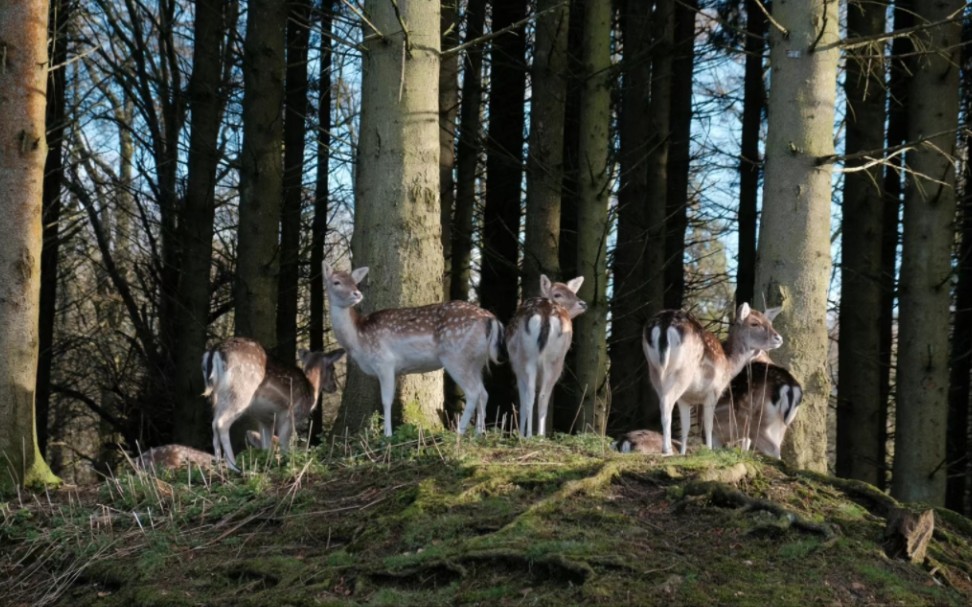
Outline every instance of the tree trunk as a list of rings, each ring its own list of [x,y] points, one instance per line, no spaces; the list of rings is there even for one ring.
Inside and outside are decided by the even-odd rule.
[[[322,266],[325,256],[329,202],[329,174],[331,135],[331,95],[332,81],[331,72],[333,60],[331,31],[336,0],[324,0],[320,15],[321,23],[321,47],[318,113],[316,172],[314,212],[312,228],[310,283],[310,329],[309,346],[312,351],[322,351],[325,346],[324,312],[325,296]],[[314,408],[312,415],[310,442],[319,443],[323,430],[323,405]]]
[[[645,361],[641,343],[641,331],[648,314],[642,309],[649,296],[645,293],[646,213],[647,188],[646,145],[650,131],[648,108],[650,79],[650,38],[644,35],[650,26],[651,2],[640,0],[627,0],[622,4],[621,27],[623,45],[621,95],[619,123],[619,174],[617,238],[612,269],[614,284],[611,306],[612,324],[610,354],[611,362],[612,424],[623,430],[646,426],[657,413],[657,407],[650,409],[646,401],[652,389],[645,370]]]
[[[790,428],[783,451],[784,459],[793,466],[826,471],[827,415],[830,384],[827,366],[828,341],[827,296],[831,270],[830,243],[831,160],[834,151],[833,137],[838,51],[838,5],[824,0],[774,3],[774,20],[789,32],[786,36],[775,25],[770,31],[771,89],[768,108],[767,162],[756,272],[756,300],[769,307],[780,306],[784,309],[774,323],[786,341],[774,358],[802,381],[805,391],[800,415]]]
[[[690,161],[693,73],[694,64],[695,22],[698,6],[698,0],[687,0],[676,3],[674,11],[674,32],[672,65],[669,164],[667,199],[667,222],[665,243],[664,308],[677,309],[682,308],[685,289],[685,245],[688,222]]]
[[[288,17],[286,29],[286,69],[284,127],[283,196],[280,223],[280,270],[277,295],[276,328],[277,344],[274,353],[282,361],[289,363],[296,360],[297,330],[297,310],[299,286],[299,262],[303,192],[304,158],[308,87],[307,62],[310,31],[311,0],[288,0]]]
[[[286,3],[278,0],[252,0],[249,4],[244,50],[243,147],[241,155],[237,272],[234,287],[236,334],[253,338],[271,350],[277,345],[276,328],[277,274],[280,261],[278,243],[282,188],[282,110],[285,65],[284,48],[287,13]]]
[[[209,322],[216,172],[220,157],[218,140],[225,102],[225,88],[222,81],[222,72],[229,57],[227,38],[236,20],[236,4],[218,0],[199,0],[196,5],[193,66],[188,92],[191,108],[187,191],[180,229],[183,254],[179,289],[184,307],[176,341],[178,347],[173,353],[176,393],[173,439],[178,443],[204,449],[211,443],[209,410],[201,395],[204,387],[199,362],[206,345]]]
[[[525,75],[525,44],[522,32],[513,30],[492,40],[490,86],[488,98],[489,120],[486,149],[487,181],[483,222],[482,263],[480,299],[483,307],[493,312],[504,324],[511,319],[518,303],[518,260],[522,178]],[[508,365],[494,367],[486,381],[489,395],[487,420],[509,418],[513,412],[513,375]],[[525,18],[527,3],[522,0],[494,0],[492,4],[492,25],[495,32]]]
[[[395,6],[385,0],[367,0],[364,11],[382,38],[364,22],[365,46],[362,75],[362,105],[353,243],[353,267],[370,266],[369,279],[363,290],[368,311],[394,307],[423,305],[441,300],[443,263],[440,231],[438,101],[440,27],[439,2],[415,2],[397,5],[407,30],[403,35]],[[401,376],[399,380],[399,400],[403,422],[430,428],[441,427],[440,414],[443,396],[442,372]],[[336,431],[360,429],[379,406],[378,381],[351,364]]]
[[[34,407],[38,359],[38,324],[42,239],[42,210],[44,169],[47,151],[45,128],[47,69],[48,1],[0,0],[0,37],[5,49],[4,69],[0,71],[0,164],[0,274],[0,373],[0,448],[0,456],[5,462],[0,478],[0,493],[5,493],[15,487],[57,482],[38,450]]]
[[[587,311],[574,321],[574,344],[580,412],[575,431],[604,433],[609,409],[609,388],[607,380],[607,241],[609,229],[608,204],[610,185],[611,65],[611,0],[591,0],[586,3],[582,14],[585,26],[582,48],[582,60],[587,69],[581,94],[580,133],[578,157],[580,161],[578,223],[578,272],[585,280],[578,294],[588,305]]]
[[[763,64],[767,26],[767,18],[760,5],[760,0],[745,0],[746,19],[744,93],[743,112],[741,129],[740,182],[738,221],[738,248],[736,306],[743,303],[762,304],[754,299],[754,281],[756,262],[757,208],[760,171],[762,165],[759,148],[761,123],[766,102],[766,94],[763,75]]]
[[[559,253],[561,201],[564,171],[563,161],[564,123],[567,71],[567,38],[570,14],[569,7],[560,0],[539,0],[537,8],[536,38],[532,74],[529,149],[527,165],[527,196],[522,289],[524,298],[539,295],[541,274],[546,274],[554,280],[570,279],[560,274]]]
[[[881,400],[880,379],[880,322],[881,292],[883,207],[882,168],[879,164],[862,171],[869,158],[862,157],[846,161],[846,168],[852,170],[845,176],[843,203],[839,346],[837,425],[837,474],[879,485],[884,472],[886,429],[886,406]],[[885,81],[884,42],[848,50],[845,84],[847,101],[845,150],[848,156],[881,149],[885,139]],[[886,2],[854,1],[848,8],[848,39],[884,34]]]
[[[41,259],[39,328],[38,333],[39,356],[36,387],[37,442],[40,453],[46,457],[48,434],[54,338],[56,318],[57,289],[60,243],[61,192],[63,179],[63,136],[66,124],[65,117],[66,91],[67,28],[72,19],[73,3],[63,0],[51,0],[49,17],[50,64],[58,67],[49,71],[47,77],[46,117],[48,150],[44,171],[43,194],[43,245]]]
[[[652,23],[652,69],[650,99],[648,113],[651,126],[648,139],[646,217],[647,234],[646,240],[645,269],[646,273],[645,306],[646,319],[663,308],[665,301],[665,268],[670,261],[666,257],[665,237],[668,207],[667,202],[670,135],[671,97],[674,14],[675,0],[656,0]]]
[[[934,505],[944,505],[946,482],[945,450],[948,396],[951,257],[955,231],[955,156],[958,113],[958,63],[960,56],[961,0],[915,3],[916,20],[920,23],[934,23],[953,17],[948,23],[933,26],[916,33],[917,47],[926,51],[917,59],[909,90],[909,141],[915,142],[915,149],[908,152],[906,159],[909,172],[906,180],[900,288],[896,426],[892,494],[901,501],[920,501]]]
[[[468,300],[471,286],[471,267],[473,232],[473,222],[476,206],[476,188],[481,141],[482,83],[482,51],[480,45],[465,49],[456,164],[457,170],[456,197],[452,228],[450,299]],[[466,11],[466,43],[477,39],[483,35],[486,7],[486,0],[469,0]]]
[[[441,57],[440,62],[439,89],[439,129],[440,147],[439,174],[443,256],[445,261],[443,287],[444,297],[448,300],[451,290],[452,260],[452,227],[455,203],[455,181],[454,172],[456,161],[455,147],[457,130],[456,121],[459,105],[459,53],[452,53]],[[457,46],[459,38],[458,0],[441,0],[441,47],[444,52]]]

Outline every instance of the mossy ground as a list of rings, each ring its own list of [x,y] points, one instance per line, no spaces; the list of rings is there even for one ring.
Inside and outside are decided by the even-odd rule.
[[[612,605],[966,605],[972,603],[972,523],[940,512],[927,563],[918,565],[886,558],[880,546],[889,499],[872,488],[823,476],[787,471],[782,465],[729,450],[668,458],[613,454],[604,438],[587,436],[529,440],[495,436],[457,440],[454,434],[420,435],[405,428],[391,442],[373,436],[281,459],[248,452],[243,474],[184,472],[161,477],[126,472],[97,486],[26,496],[0,504],[0,604],[99,606],[265,605]]]

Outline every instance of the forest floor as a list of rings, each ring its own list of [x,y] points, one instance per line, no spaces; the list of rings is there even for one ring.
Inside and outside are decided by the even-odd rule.
[[[781,463],[729,450],[670,457],[616,454],[606,438],[587,436],[524,440],[494,435],[457,441],[456,434],[423,435],[404,427],[390,441],[372,436],[283,458],[250,452],[243,455],[244,473],[185,471],[161,476],[125,471],[96,485],[18,496],[0,504],[0,605],[210,606],[411,605],[612,605],[972,605],[972,521],[939,509],[926,560],[917,564],[887,557],[882,546],[886,518],[896,502],[868,485],[788,469]]]

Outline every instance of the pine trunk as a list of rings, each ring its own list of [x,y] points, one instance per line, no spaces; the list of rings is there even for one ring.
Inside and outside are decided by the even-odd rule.
[[[574,348],[580,411],[574,430],[604,434],[609,406],[609,390],[607,379],[606,327],[607,323],[607,240],[609,229],[608,203],[610,172],[609,164],[611,109],[611,0],[591,0],[586,3],[582,14],[585,26],[582,48],[582,61],[586,69],[581,96],[578,157],[580,161],[577,247],[578,272],[585,280],[578,294],[588,305],[587,311],[574,321]]]
[[[907,155],[908,174],[905,191],[900,293],[896,423],[892,494],[901,501],[920,501],[934,505],[944,505],[947,467],[942,465],[946,458],[946,430],[948,406],[951,259],[955,230],[955,157],[958,114],[960,41],[962,1],[917,2],[915,7],[917,23],[939,23],[916,33],[916,46],[926,52],[915,59],[917,67],[910,82],[908,139],[916,146]]]
[[[392,307],[416,306],[441,301],[443,264],[440,227],[438,89],[439,76],[440,12],[438,2],[416,2],[399,5],[401,21],[394,6],[384,0],[367,0],[364,11],[383,38],[364,23],[365,47],[362,76],[362,105],[353,242],[353,267],[370,266],[363,307],[368,311]],[[396,412],[404,422],[428,428],[441,427],[440,413],[443,399],[442,372],[400,376]],[[366,424],[372,412],[381,409],[377,379],[365,375],[351,363],[336,431],[356,431]],[[406,32],[401,31],[401,22],[408,24]]]
[[[236,278],[234,287],[236,334],[252,338],[272,350],[277,345],[276,326],[277,276],[279,269],[279,236],[282,188],[282,118],[284,83],[287,4],[278,0],[252,0],[249,4],[244,50],[243,147],[240,160],[240,200]]]
[[[36,435],[35,398],[38,358],[38,322],[41,270],[43,181],[47,147],[45,128],[47,72],[48,1],[0,0],[0,39],[5,49],[4,68],[0,73],[0,167],[0,277],[0,376],[0,455],[5,463],[0,474],[0,494],[14,487],[58,482],[39,452]]]
[[[774,323],[786,341],[774,358],[802,382],[805,390],[801,412],[789,430],[783,451],[784,460],[797,467],[823,471],[827,468],[827,417],[830,380],[827,368],[828,342],[827,298],[831,269],[830,245],[831,159],[834,152],[833,135],[839,36],[837,3],[820,0],[774,3],[774,20],[788,32],[784,35],[777,26],[770,29],[771,89],[768,108],[767,160],[755,284],[755,300],[766,307],[783,306],[783,310]]]
[[[439,91],[439,135],[440,149],[439,172],[443,258],[445,262],[443,286],[443,297],[449,300],[451,289],[452,263],[452,227],[455,210],[455,175],[456,155],[455,150],[457,127],[456,122],[459,105],[459,54],[453,52],[440,58]],[[458,0],[441,0],[441,47],[444,52],[457,46],[459,37]],[[447,397],[452,390],[447,389]]]
[[[886,406],[881,400],[880,323],[881,292],[883,209],[882,167],[878,164],[868,168],[864,166],[873,152],[882,148],[885,137],[885,81],[884,42],[849,49],[844,89],[847,98],[845,147],[847,156],[861,155],[846,162],[843,203],[839,344],[837,426],[837,474],[879,485],[884,473],[886,427]],[[886,2],[856,1],[848,7],[848,38],[876,37],[885,32]]]

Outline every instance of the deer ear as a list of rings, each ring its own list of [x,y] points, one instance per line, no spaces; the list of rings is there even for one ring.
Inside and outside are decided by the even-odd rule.
[[[325,358],[329,364],[333,364],[340,360],[346,353],[344,349],[340,349],[340,348],[325,354]]]
[[[540,282],[540,288],[541,296],[546,297],[549,295],[550,289],[552,285],[551,280],[545,275],[541,275]]]
[[[322,264],[322,269],[323,275],[326,280],[330,278],[333,273],[333,269],[331,265],[325,260]]]
[[[772,322],[779,314],[782,310],[782,306],[768,309],[764,312],[765,316]]]
[[[579,276],[567,282],[567,286],[569,290],[576,294],[581,287],[584,281],[584,276]]]
[[[736,323],[740,323],[746,319],[751,313],[751,309],[748,303],[742,303],[737,310],[736,319]]]
[[[297,351],[298,359],[303,363],[305,363],[308,356],[311,352],[309,350],[305,349],[300,349]]]
[[[353,270],[351,274],[352,278],[357,285],[365,278],[369,271],[369,267],[365,266]]]

